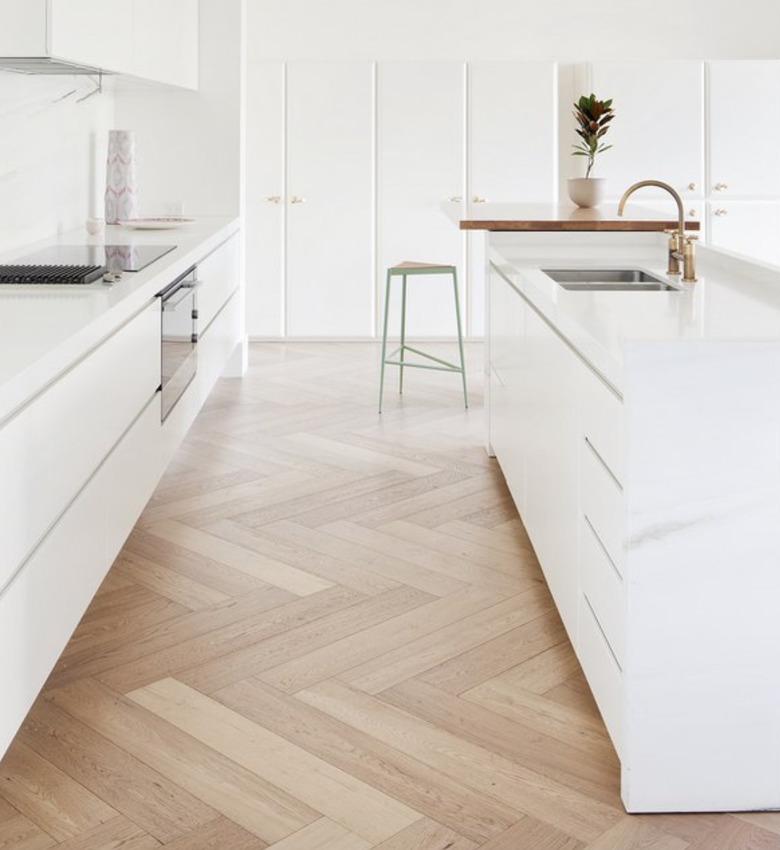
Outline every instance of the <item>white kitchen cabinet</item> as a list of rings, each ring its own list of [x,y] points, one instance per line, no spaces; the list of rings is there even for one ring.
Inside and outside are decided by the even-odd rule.
[[[525,359],[529,366],[524,371],[525,378],[520,409],[526,420],[526,509],[524,520],[554,598],[572,640],[576,641],[578,606],[578,588],[577,563],[579,428],[577,409],[571,402],[578,392],[577,377],[580,365],[572,351],[535,311],[529,307],[526,314]]]
[[[52,56],[72,62],[119,72],[133,73],[134,67],[134,0],[50,0],[49,23],[49,40]]]
[[[37,57],[46,56],[48,52],[47,31],[47,0],[0,0],[0,19],[2,23],[0,30],[0,56],[9,57]]]
[[[248,250],[247,275],[247,332],[252,337],[281,337],[285,335],[284,300],[286,196],[285,187],[285,68],[283,63],[253,63],[247,66],[247,112],[246,143],[248,154],[246,161],[246,241]]]
[[[442,213],[441,204],[450,200],[464,211],[464,65],[458,62],[385,62],[379,64],[377,86],[377,236],[378,277],[380,288],[379,307],[383,305],[386,268],[406,260],[454,265],[458,268],[462,307],[465,303],[464,237]],[[456,336],[456,321],[451,281],[447,276],[419,277],[409,283],[407,332],[413,336]],[[394,316],[398,315],[400,284],[395,289]]]
[[[135,76],[197,90],[199,73],[198,63],[199,59],[198,41],[199,37],[199,0],[148,0],[132,0],[133,30],[132,53],[132,72]],[[102,5],[106,5],[106,0],[98,0]],[[72,0],[63,0],[71,4]]]
[[[6,60],[17,59],[16,65],[43,72],[55,70],[59,62],[90,69],[134,76],[157,82],[195,89],[198,85],[199,24],[198,0],[109,0],[0,0],[0,56]]]
[[[557,70],[554,62],[479,61],[468,65],[468,174],[467,209],[477,213],[481,204],[487,202],[532,202],[553,203],[557,197]],[[469,275],[468,280],[468,330],[470,335],[482,336],[484,329],[486,262],[484,233],[468,234]]]
[[[731,251],[768,263],[780,265],[780,202],[742,201],[714,201],[709,204],[709,223],[710,241],[713,246]]]
[[[669,183],[687,200],[702,198],[704,193],[704,64],[697,61],[621,61],[617,62],[596,62],[591,65],[590,89],[601,99],[612,98],[615,117],[605,141],[614,147],[598,157],[593,175],[606,178],[608,198],[618,199],[632,183],[645,179],[657,179]],[[638,204],[646,203],[649,198],[665,196],[660,190],[644,189],[632,201]],[[674,204],[668,201],[669,210]]]
[[[780,198],[780,169],[777,165],[777,140],[780,135],[780,60],[763,60],[759,61],[723,61],[709,63],[709,87],[710,191],[714,198]]]
[[[306,337],[326,336],[367,337],[373,332],[373,133],[373,80],[371,63],[337,62],[332,63],[290,63],[287,72],[287,222],[286,245],[287,279],[287,327],[291,336]]]
[[[155,300],[24,408],[0,429],[0,466],[3,482],[0,492],[0,507],[4,520],[0,528],[0,590],[44,536],[59,514],[89,478],[138,412],[153,396],[160,384],[160,302]]]

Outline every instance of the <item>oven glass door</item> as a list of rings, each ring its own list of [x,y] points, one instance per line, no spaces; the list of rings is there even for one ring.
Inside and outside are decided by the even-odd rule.
[[[177,281],[160,294],[162,302],[162,420],[164,421],[194,378],[197,372],[197,307],[196,282],[193,272]]]

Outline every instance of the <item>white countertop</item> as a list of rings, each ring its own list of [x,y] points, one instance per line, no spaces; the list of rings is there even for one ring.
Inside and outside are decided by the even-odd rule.
[[[662,235],[580,234],[555,234],[555,241],[541,234],[490,233],[489,238],[491,262],[612,386],[620,392],[624,355],[629,346],[653,344],[691,345],[695,343],[730,344],[765,341],[780,344],[780,269],[712,248],[698,246],[698,283],[687,285],[671,280],[681,291],[618,292],[565,290],[541,270],[545,268],[641,268],[665,279],[666,241]]]
[[[121,281],[110,286],[99,282],[86,286],[0,285],[0,423],[151,301],[164,286],[215,249],[239,229],[239,219],[226,217],[204,217],[178,230],[156,231],[135,231],[117,226],[106,227],[105,236],[95,237],[80,229],[0,255],[0,263],[10,263],[29,253],[53,245],[153,244],[158,245],[177,245],[176,249],[138,273],[126,273]]]

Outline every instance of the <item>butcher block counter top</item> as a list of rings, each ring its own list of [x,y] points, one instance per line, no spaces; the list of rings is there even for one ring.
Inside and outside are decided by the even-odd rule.
[[[450,215],[458,221],[461,230],[481,230],[499,232],[515,231],[536,232],[659,232],[678,227],[677,220],[657,211],[629,205],[622,217],[617,215],[617,204],[608,204],[596,209],[582,209],[569,205],[537,204],[489,203],[469,206],[465,218],[456,210],[448,211]],[[701,225],[696,221],[687,221],[686,228],[691,231],[698,231]]]

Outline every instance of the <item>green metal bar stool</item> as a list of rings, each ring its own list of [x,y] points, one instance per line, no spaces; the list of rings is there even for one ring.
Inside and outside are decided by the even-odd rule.
[[[399,392],[403,394],[404,369],[409,368],[417,368],[458,373],[462,375],[462,381],[465,406],[468,410],[468,399],[462,329],[456,266],[411,262],[406,261],[388,269],[387,273],[383,331],[379,402],[379,411],[381,415],[383,397],[385,370],[386,364],[400,367]],[[439,274],[451,275],[453,283],[460,361],[460,366],[429,354],[406,344],[406,321],[407,277],[417,275],[436,275]],[[402,277],[401,327],[400,346],[388,355],[387,345],[391,284],[394,277]],[[408,362],[405,356],[408,351],[432,362],[424,364]]]

